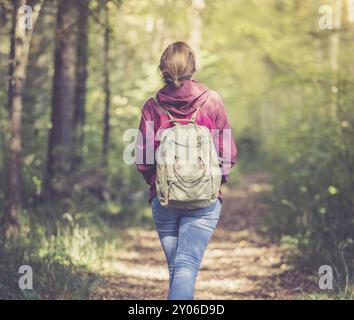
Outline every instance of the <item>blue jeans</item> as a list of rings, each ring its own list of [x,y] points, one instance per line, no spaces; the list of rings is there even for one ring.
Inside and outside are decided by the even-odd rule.
[[[212,234],[217,225],[219,219],[221,208],[221,204],[219,199],[207,208],[189,210],[181,209],[168,208],[161,205],[156,195],[152,200],[152,207],[153,217],[168,264],[170,282],[168,300],[193,300],[195,284],[202,258]]]

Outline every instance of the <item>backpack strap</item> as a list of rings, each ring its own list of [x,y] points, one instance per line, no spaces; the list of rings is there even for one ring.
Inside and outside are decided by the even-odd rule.
[[[198,106],[193,114],[191,118],[192,121],[195,122],[198,112],[200,108],[200,106]]]
[[[162,107],[158,102],[156,98],[155,100],[155,97],[152,97],[152,98],[154,101],[160,108],[169,118],[170,120],[168,121],[173,121],[175,120],[172,116],[169,111],[163,108]]]

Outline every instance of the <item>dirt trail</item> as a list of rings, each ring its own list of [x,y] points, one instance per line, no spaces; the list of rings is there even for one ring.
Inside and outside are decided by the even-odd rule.
[[[308,277],[298,270],[292,270],[289,261],[288,250],[284,247],[271,243],[262,230],[262,222],[269,209],[260,199],[259,193],[270,188],[265,174],[259,173],[246,177],[243,183],[238,189],[224,190],[224,199],[221,219],[205,254],[197,282],[195,299],[290,299],[299,297],[304,293],[314,288],[314,281],[308,281]],[[130,229],[123,235],[123,248],[101,270],[104,280],[102,284],[92,295],[91,299],[165,299],[168,288],[168,275],[164,256],[155,230]]]

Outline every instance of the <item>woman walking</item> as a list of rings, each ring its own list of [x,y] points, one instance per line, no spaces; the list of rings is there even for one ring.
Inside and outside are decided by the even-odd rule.
[[[137,140],[136,151],[138,156],[137,167],[150,187],[149,201],[152,207],[153,217],[167,261],[170,281],[168,299],[173,300],[188,300],[193,299],[195,285],[202,258],[213,232],[219,220],[222,203],[222,196],[219,188],[220,184],[226,182],[228,173],[236,161],[236,147],[222,100],[216,92],[209,89],[204,85],[191,79],[196,69],[195,56],[191,48],[185,42],[176,42],[167,47],[161,57],[159,68],[165,85],[157,92],[156,97],[148,99],[143,107],[141,120],[139,128],[142,138]],[[175,173],[174,190],[167,178],[160,175],[169,175],[156,163],[155,158],[160,143],[158,130],[172,128],[184,122],[197,124],[198,128],[205,127],[212,138],[213,150],[220,174],[219,185],[217,178],[211,174],[205,178],[208,166],[203,157],[198,157],[203,179],[187,179],[177,172],[180,165],[172,166]],[[215,197],[205,198],[206,190],[213,190]],[[164,192],[164,180],[170,187],[169,192]],[[184,181],[183,188],[177,185],[179,178]],[[188,174],[192,176],[199,170],[191,169]],[[173,161],[177,161],[179,157],[175,156]],[[153,161],[150,160],[153,152]]]

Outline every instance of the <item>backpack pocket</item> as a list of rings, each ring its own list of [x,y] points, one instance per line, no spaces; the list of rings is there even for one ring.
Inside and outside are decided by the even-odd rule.
[[[213,198],[213,184],[210,178],[205,177],[201,179],[196,183],[189,183],[184,181],[178,180],[170,180],[169,182],[168,195],[168,199],[172,201],[187,202],[192,201],[196,199],[201,200],[208,200]]]

